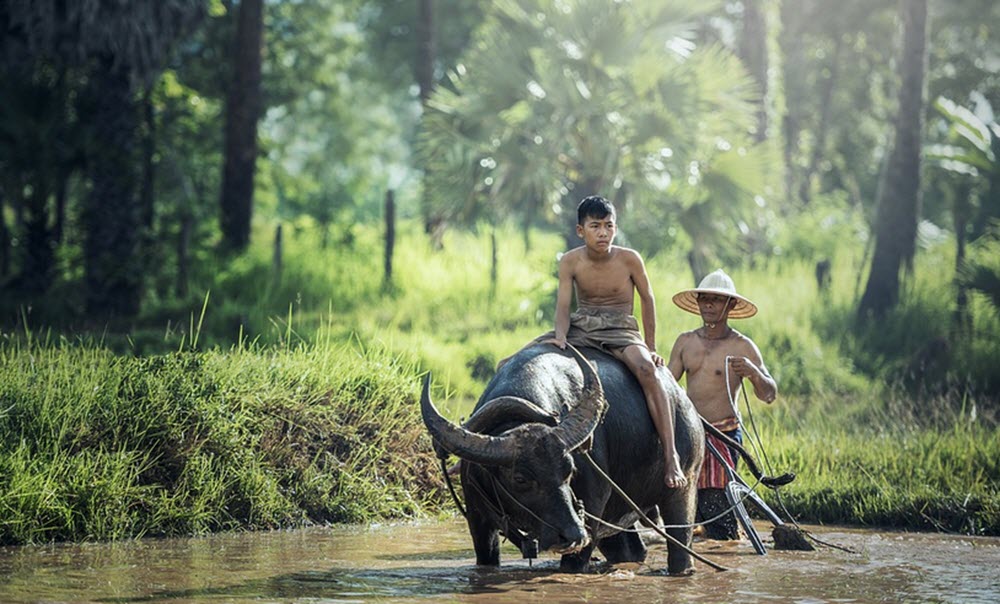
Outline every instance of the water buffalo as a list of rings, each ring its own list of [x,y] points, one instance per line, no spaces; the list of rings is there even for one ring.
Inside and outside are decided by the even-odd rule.
[[[499,565],[499,534],[503,535],[530,557],[535,546],[562,554],[561,569],[568,572],[587,569],[595,545],[610,562],[643,561],[647,549],[635,532],[622,532],[585,516],[583,512],[620,527],[630,527],[639,517],[579,452],[592,441],[591,457],[648,514],[656,504],[666,525],[689,525],[695,519],[696,485],[705,449],[703,426],[688,397],[666,370],[661,371],[675,408],[676,447],[689,485],[673,490],[665,486],[662,447],[648,412],[640,384],[623,364],[603,352],[589,349],[562,351],[549,344],[536,344],[521,350],[502,366],[486,388],[469,420],[459,427],[440,416],[429,397],[429,375],[421,399],[422,416],[436,446],[461,458],[461,480],[467,504],[467,520],[479,565]],[[691,555],[678,545],[668,544],[668,571],[673,575],[691,570]],[[691,545],[691,528],[667,529],[680,543]]]

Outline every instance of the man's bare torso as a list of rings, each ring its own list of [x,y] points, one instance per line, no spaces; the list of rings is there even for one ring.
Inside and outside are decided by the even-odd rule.
[[[734,405],[741,386],[741,380],[726,362],[726,356],[739,356],[748,357],[758,366],[762,365],[759,354],[748,338],[732,329],[724,338],[710,339],[702,335],[702,328],[680,334],[670,361],[670,369],[678,380],[683,372],[687,374],[686,390],[699,413],[707,420],[714,423],[737,415]],[[728,375],[729,391],[727,395],[727,371]]]
[[[571,263],[572,273],[579,308],[598,308],[616,310],[632,314],[635,288],[629,254],[634,255],[634,251],[614,246],[605,257],[595,260],[588,255],[586,247],[579,247],[567,252],[568,259]]]

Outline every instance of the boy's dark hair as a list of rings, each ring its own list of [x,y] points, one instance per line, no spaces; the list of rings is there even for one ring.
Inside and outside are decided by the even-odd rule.
[[[577,209],[578,219],[578,224],[583,225],[587,216],[602,219],[610,215],[616,215],[616,211],[612,203],[599,195],[585,197],[579,204]]]

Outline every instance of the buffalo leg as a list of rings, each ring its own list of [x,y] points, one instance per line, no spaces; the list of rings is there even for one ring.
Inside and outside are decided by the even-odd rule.
[[[648,550],[637,532],[622,532],[601,540],[598,547],[609,563],[638,562],[644,562]]]
[[[692,529],[691,525],[694,521],[697,496],[697,489],[690,481],[686,488],[676,490],[660,506],[661,517],[665,525],[681,525],[682,528],[670,528],[665,530],[669,535],[685,546],[690,547],[692,540]],[[667,546],[668,556],[668,573],[673,575],[693,573],[692,558],[689,552],[675,542],[668,540]]]
[[[500,562],[500,553],[499,532],[496,528],[489,526],[486,522],[478,521],[470,515],[468,522],[470,531],[476,555],[477,565],[484,566],[499,566]]]
[[[500,552],[499,529],[493,521],[483,514],[483,510],[488,509],[489,502],[485,501],[477,488],[472,488],[470,484],[471,476],[467,473],[469,469],[462,467],[462,478],[463,490],[466,494],[467,516],[468,527],[473,543],[476,555],[477,565],[484,566],[500,566]]]

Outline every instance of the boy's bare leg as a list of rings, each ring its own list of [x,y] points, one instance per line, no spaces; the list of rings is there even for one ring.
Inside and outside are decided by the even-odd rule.
[[[632,345],[623,350],[623,360],[637,378],[644,392],[649,412],[663,447],[665,467],[665,484],[671,488],[678,488],[687,485],[687,479],[681,467],[674,439],[674,410],[665,390],[656,373],[656,366],[648,349],[638,345]]]

